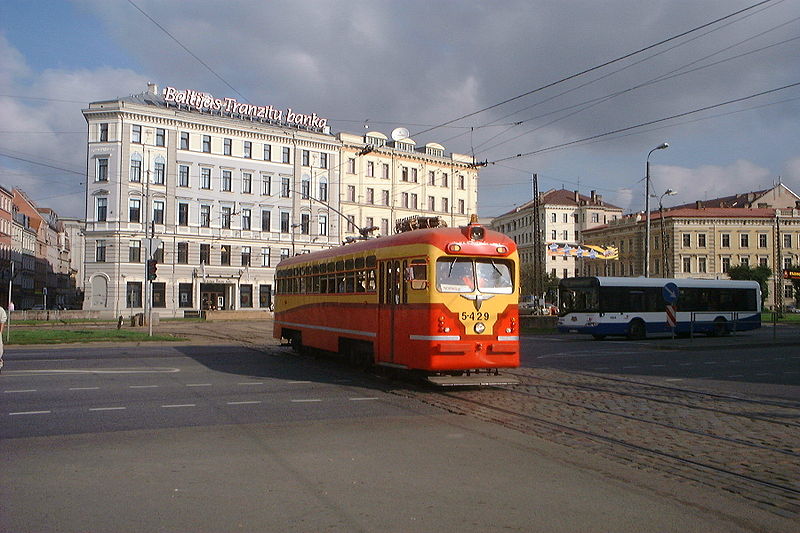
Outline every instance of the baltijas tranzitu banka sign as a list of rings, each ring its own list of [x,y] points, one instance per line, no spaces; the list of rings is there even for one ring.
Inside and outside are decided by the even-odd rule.
[[[552,243],[547,245],[547,251],[548,255],[564,256],[581,257],[591,259],[596,259],[609,260],[618,259],[618,249],[615,247],[604,247],[593,245],[571,245],[567,243]]]
[[[163,94],[165,101],[188,106],[200,111],[209,110],[237,114],[258,119],[262,119],[285,123],[291,125],[317,128],[321,129],[327,127],[328,119],[319,117],[316,113],[308,114],[295,113],[290,107],[285,111],[269,106],[257,106],[246,103],[241,103],[234,98],[229,97],[221,98],[216,98],[211,94],[188,89],[180,91],[173,87],[165,87]]]

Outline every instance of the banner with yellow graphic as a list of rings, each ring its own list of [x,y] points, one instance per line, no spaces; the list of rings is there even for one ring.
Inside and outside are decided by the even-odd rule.
[[[579,257],[591,259],[614,260],[619,258],[618,249],[615,247],[605,247],[585,244],[581,245],[571,245],[567,243],[554,243],[547,244],[547,255],[562,256]]]

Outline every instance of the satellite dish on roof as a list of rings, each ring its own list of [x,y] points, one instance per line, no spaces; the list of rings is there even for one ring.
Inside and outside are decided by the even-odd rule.
[[[398,127],[391,132],[391,136],[394,141],[399,141],[408,138],[410,134],[408,129],[404,127]]]

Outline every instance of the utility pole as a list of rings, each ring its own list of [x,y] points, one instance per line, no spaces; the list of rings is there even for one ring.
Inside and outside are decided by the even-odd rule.
[[[775,214],[775,258],[774,263],[775,267],[773,271],[774,287],[774,304],[776,316],[781,316],[783,306],[782,267],[782,259],[781,236],[779,211],[776,207]]]
[[[545,266],[544,249],[542,241],[540,204],[540,200],[538,186],[538,175],[533,172],[532,177],[533,213],[533,289],[534,293],[537,298],[544,295],[545,288],[544,287],[544,270]]]

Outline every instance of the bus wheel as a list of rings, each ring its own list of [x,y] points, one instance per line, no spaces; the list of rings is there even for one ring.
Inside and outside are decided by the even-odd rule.
[[[629,324],[628,329],[627,338],[633,340],[640,340],[646,338],[646,330],[645,323],[639,319],[635,319]]]
[[[606,335],[600,334],[592,334],[593,338],[596,340],[601,340],[605,339]]]
[[[727,335],[728,332],[726,322],[724,318],[719,317],[714,320],[713,327],[712,331],[710,332],[710,336],[718,337],[722,336]]]
[[[295,332],[290,339],[290,344],[292,348],[295,353],[302,353],[303,347],[300,332]]]

